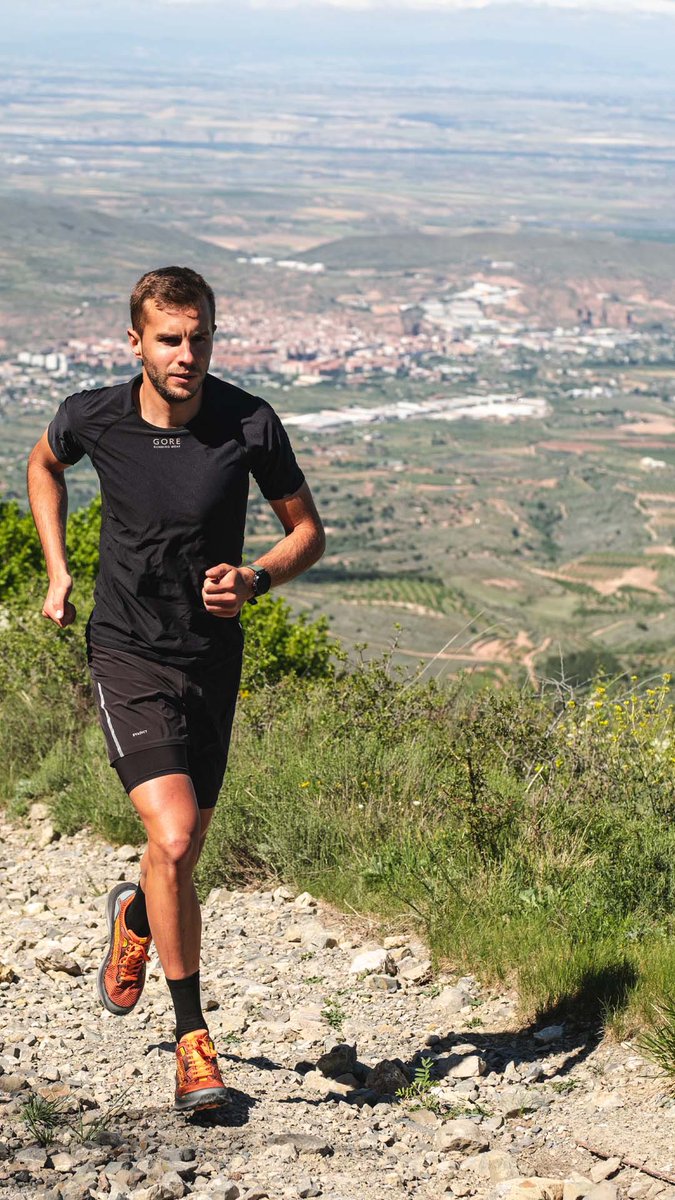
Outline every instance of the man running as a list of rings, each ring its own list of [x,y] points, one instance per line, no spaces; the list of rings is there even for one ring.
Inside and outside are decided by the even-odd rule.
[[[43,549],[50,583],[42,613],[62,628],[75,620],[65,546],[67,495],[64,471],[87,454],[99,475],[102,497],[100,560],[93,611],[87,626],[87,647],[96,703],[110,758],[145,828],[148,843],[141,860],[139,884],[119,883],[108,896],[109,945],[97,978],[102,1005],[117,1016],[129,1013],[140,999],[151,942],[155,944],[176,1011],[176,1109],[189,1112],[223,1103],[226,1093],[200,1002],[201,913],[192,879],[224,777],[241,669],[243,637],[239,616],[243,604],[302,573],[322,555],[325,542],[321,521],[280,419],[266,402],[208,374],[216,326],[214,293],[202,277],[188,268],[168,267],[143,275],[131,293],[129,341],[143,371],[125,384],[72,394],[65,400],[31,454],[28,469],[29,499]],[[251,566],[241,566],[250,473],[283,526],[284,536]]]

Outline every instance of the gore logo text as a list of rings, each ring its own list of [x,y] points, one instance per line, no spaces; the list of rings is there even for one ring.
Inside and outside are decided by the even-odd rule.
[[[181,444],[181,438],[165,437],[155,437],[153,440],[153,448],[180,448]]]

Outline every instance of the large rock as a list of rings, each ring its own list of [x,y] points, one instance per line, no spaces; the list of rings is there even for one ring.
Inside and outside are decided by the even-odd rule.
[[[471,998],[468,992],[462,988],[448,986],[443,988],[434,1001],[434,1008],[445,1016],[449,1016],[458,1013],[469,1004]]]
[[[591,1180],[576,1177],[565,1181],[563,1191],[563,1200],[582,1200],[594,1186]]]
[[[396,963],[388,951],[380,947],[360,953],[351,962],[349,969],[349,974],[361,974],[382,973],[394,976],[397,972]]]
[[[505,1181],[512,1181],[520,1175],[513,1156],[507,1151],[503,1149],[494,1149],[471,1157],[462,1163],[462,1169],[469,1169],[482,1178],[487,1179],[494,1184],[501,1183]]]
[[[616,1185],[608,1181],[604,1181],[595,1185],[586,1194],[586,1200],[618,1200],[618,1189]]]
[[[450,1066],[447,1074],[452,1078],[462,1080],[467,1080],[476,1078],[485,1074],[486,1068],[486,1062],[479,1054],[471,1054],[463,1057],[456,1063]]]
[[[489,1149],[489,1141],[476,1123],[467,1118],[459,1118],[447,1122],[437,1131],[434,1141],[435,1149],[441,1151],[449,1151],[479,1153]]]
[[[536,1031],[533,1036],[535,1041],[539,1044],[545,1045],[560,1040],[564,1034],[564,1025],[551,1025]]]
[[[357,1061],[357,1055],[356,1044],[339,1043],[335,1045],[319,1057],[316,1067],[323,1075],[333,1078],[346,1074],[352,1073]]]
[[[333,1154],[333,1145],[324,1138],[310,1133],[287,1132],[273,1135],[269,1140],[268,1144],[275,1145],[291,1145],[298,1154],[311,1154],[326,1157]]]
[[[76,977],[82,975],[82,970],[78,962],[62,950],[58,949],[54,949],[43,956],[36,956],[35,962],[39,969],[45,973],[49,972],[64,973]]]
[[[364,1082],[366,1088],[371,1089],[381,1095],[395,1095],[398,1090],[409,1087],[408,1079],[399,1063],[392,1060],[382,1060],[373,1067],[367,1074]]]
[[[593,1184],[598,1184],[610,1178],[614,1175],[621,1169],[622,1159],[616,1156],[595,1163],[589,1172],[591,1180]]]

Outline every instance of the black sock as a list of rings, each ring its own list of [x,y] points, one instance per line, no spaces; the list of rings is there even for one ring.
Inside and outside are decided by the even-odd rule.
[[[200,997],[200,973],[197,971],[189,977],[177,980],[166,979],[174,1006],[176,1018],[176,1041],[180,1041],[183,1036],[198,1029],[206,1029],[207,1025],[202,1011]]]
[[[127,928],[138,937],[144,938],[150,936],[150,928],[148,920],[145,895],[139,883],[134,897],[128,907],[125,914],[125,923]]]

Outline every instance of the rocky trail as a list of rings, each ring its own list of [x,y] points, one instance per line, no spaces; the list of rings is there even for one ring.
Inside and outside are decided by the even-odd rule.
[[[223,1109],[187,1119],[173,1113],[174,1061],[170,1001],[154,955],[143,1000],[129,1018],[114,1018],[98,1006],[94,979],[106,942],[105,895],[116,880],[137,878],[138,851],[131,847],[114,848],[85,832],[57,840],[43,805],[35,805],[25,826],[0,825],[0,1198],[43,1197],[53,1200],[165,1200],[190,1195],[198,1200],[276,1200],[309,1197],[337,1200],[398,1196],[528,1200],[655,1200],[675,1200],[675,1186],[624,1163],[625,1158],[666,1175],[675,1175],[675,1106],[664,1076],[628,1044],[612,1044],[574,1027],[521,1028],[513,996],[483,993],[476,979],[433,978],[424,946],[412,936],[379,937],[366,921],[345,919],[307,895],[294,896],[289,890],[213,891],[204,907],[203,994],[230,1101]],[[413,1082],[424,1058],[428,1082]],[[581,1140],[610,1156],[605,1159],[578,1145]],[[41,1140],[51,1119],[51,1142]],[[397,1098],[402,1088],[419,1094]]]

